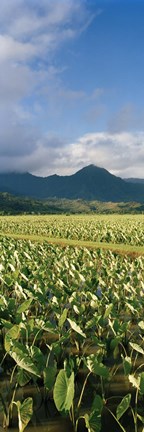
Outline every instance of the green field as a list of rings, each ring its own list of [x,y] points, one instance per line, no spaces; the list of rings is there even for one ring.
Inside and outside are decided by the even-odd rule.
[[[0,218],[0,349],[0,426],[9,427],[22,432],[29,422],[34,425],[44,425],[48,430],[58,432],[63,424],[63,416],[68,419],[67,430],[78,432],[81,423],[88,432],[106,432],[106,430],[129,432],[143,431],[144,425],[144,289],[144,216],[57,216],[20,216]],[[52,419],[57,419],[59,427],[50,429]]]
[[[144,249],[144,215],[91,215],[80,216],[74,215],[70,216],[62,215],[48,215],[46,216],[6,216],[0,217],[0,231],[1,235],[15,235],[15,237],[41,241],[45,239],[49,241],[57,241],[59,243],[92,247],[105,247],[133,252],[143,253]]]

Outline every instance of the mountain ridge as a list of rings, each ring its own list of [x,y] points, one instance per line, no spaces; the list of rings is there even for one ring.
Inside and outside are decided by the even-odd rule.
[[[134,184],[112,174],[104,168],[103,168],[90,164],[71,175],[63,176],[55,174],[45,177],[36,176],[30,173],[6,173],[0,174],[0,192],[7,192],[15,195],[41,199],[45,199],[53,197],[58,198],[96,200],[108,202],[108,201],[115,202],[128,202],[133,201],[140,202],[144,202],[144,184],[136,182]]]

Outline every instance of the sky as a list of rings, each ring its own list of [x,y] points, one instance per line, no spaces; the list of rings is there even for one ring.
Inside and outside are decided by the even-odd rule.
[[[30,172],[35,175],[42,176],[48,176],[52,174],[69,175],[90,164],[106,168],[110,172],[121,177],[137,177],[144,178],[144,29],[143,21],[144,15],[144,0],[1,0],[0,11],[0,172]]]

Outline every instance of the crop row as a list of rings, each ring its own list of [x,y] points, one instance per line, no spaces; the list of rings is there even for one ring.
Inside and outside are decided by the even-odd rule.
[[[1,232],[10,233],[37,235],[79,240],[85,240],[98,242],[119,243],[141,246],[144,246],[144,219],[143,215],[137,216],[133,215],[120,217],[120,215],[110,216],[53,216],[46,216],[4,217],[0,217],[0,228]]]
[[[38,408],[35,403],[32,410],[33,396],[33,386],[40,393],[43,404],[46,408],[52,399],[54,413],[60,412],[70,416],[75,432],[82,417],[89,432],[100,432],[104,409],[110,412],[115,421],[123,431],[127,430],[123,424],[124,413],[128,411],[135,424],[135,432],[138,430],[138,421],[143,422],[144,369],[142,360],[144,353],[144,282],[144,257],[138,257],[134,259],[107,251],[67,247],[63,248],[50,245],[46,242],[37,244],[30,241],[12,240],[4,238],[0,241],[0,336],[1,340],[0,359],[0,413],[1,425],[8,426],[13,420],[15,407],[17,407],[20,432],[25,428],[32,415],[39,416]],[[112,391],[115,378],[119,370],[123,376],[125,384],[115,411],[111,409],[111,397],[116,398]],[[26,386],[29,386],[29,398],[24,398]],[[82,405],[85,412],[81,411]]]

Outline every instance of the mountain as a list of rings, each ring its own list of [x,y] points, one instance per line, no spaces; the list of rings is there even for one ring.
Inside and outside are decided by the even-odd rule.
[[[138,178],[127,178],[125,179],[124,180],[131,183],[137,183],[144,184],[144,179]]]
[[[94,165],[90,165],[83,168],[74,174],[67,176],[60,176],[55,174],[44,178],[27,173],[22,174],[16,173],[12,173],[0,174],[0,192],[7,192],[16,195],[24,196],[41,199],[45,199],[53,197],[57,198],[78,199],[91,200],[119,202],[128,202],[133,201],[140,202],[144,202],[144,184],[136,184],[127,182],[119,177],[113,175],[103,168],[100,168]]]

